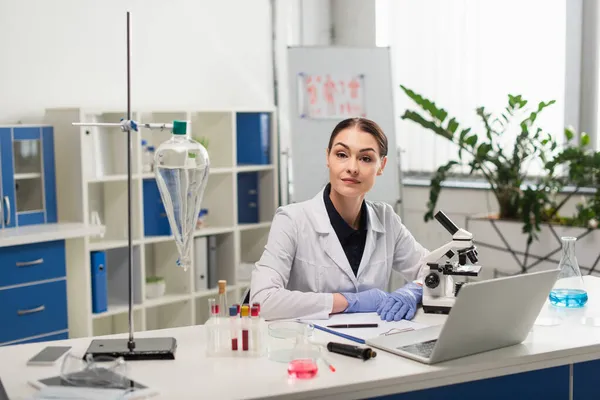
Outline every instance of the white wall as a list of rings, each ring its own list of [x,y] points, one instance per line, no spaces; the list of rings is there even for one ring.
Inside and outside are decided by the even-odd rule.
[[[126,10],[131,11],[132,43],[132,107],[137,108],[167,109],[244,107],[256,109],[271,106],[273,102],[270,5],[268,0],[172,0],[168,1],[154,0],[1,0],[0,8],[0,123],[40,119],[46,107],[77,106],[122,109],[126,108]]]
[[[287,57],[287,48],[291,46],[324,46],[330,44],[331,25],[330,20],[330,6],[329,1],[321,0],[275,0],[276,28],[276,50],[277,70],[276,74],[277,82],[277,105],[279,113],[279,121],[280,147],[282,154],[280,158],[280,174],[281,204],[288,204],[288,156],[291,152],[290,116]]]
[[[334,33],[333,44],[341,46],[375,46],[376,42],[376,34],[375,23],[376,19],[375,6],[375,0],[331,0],[331,13]]]

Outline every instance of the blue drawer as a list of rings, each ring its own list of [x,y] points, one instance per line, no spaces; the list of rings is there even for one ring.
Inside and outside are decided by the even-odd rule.
[[[62,277],[66,276],[66,263],[65,244],[63,240],[58,241],[44,242],[31,244],[5,247],[0,248],[0,260],[2,260],[0,267],[0,287]]]
[[[68,332],[64,332],[62,333],[61,333],[49,335],[28,339],[16,342],[12,342],[9,344],[4,345],[5,346],[30,343],[43,342],[62,340],[64,340],[68,339]],[[1,343],[0,346],[3,346]]]
[[[0,343],[68,329],[66,280],[58,281],[0,290],[0,321],[2,321],[2,329],[0,329]]]

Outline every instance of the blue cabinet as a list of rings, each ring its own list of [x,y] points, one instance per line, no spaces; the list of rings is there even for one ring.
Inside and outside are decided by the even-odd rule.
[[[1,179],[0,190],[1,201],[0,210],[0,228],[10,228],[20,226],[57,222],[56,188],[53,127],[48,126],[16,126],[12,127],[0,127],[0,175]]]
[[[68,337],[68,316],[66,278],[66,252],[64,240],[51,241],[4,247],[0,247],[0,257],[2,269],[0,273],[0,320],[4,322],[0,331],[0,345],[22,343],[33,341],[53,340]]]
[[[270,154],[271,150],[271,125],[269,113],[237,113],[236,117],[237,143],[237,165],[263,165],[270,164],[271,160]]]

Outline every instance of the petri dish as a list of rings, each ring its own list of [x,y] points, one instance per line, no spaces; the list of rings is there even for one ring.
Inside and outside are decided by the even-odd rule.
[[[268,324],[269,342],[267,356],[269,360],[282,363],[290,363],[295,357],[294,351],[298,351],[297,347],[299,337],[304,341],[308,341],[313,335],[315,326],[297,321],[280,321]],[[320,353],[319,346],[311,346],[308,356],[317,358]]]
[[[279,339],[296,339],[297,335],[304,333],[310,338],[313,334],[314,330],[314,326],[312,325],[297,321],[280,321],[276,322],[273,322],[268,325],[269,336]]]

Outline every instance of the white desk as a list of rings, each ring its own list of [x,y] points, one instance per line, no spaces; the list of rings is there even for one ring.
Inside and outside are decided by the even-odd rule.
[[[319,374],[315,379],[304,381],[290,381],[287,377],[285,364],[277,363],[267,359],[233,358],[207,358],[204,354],[205,331],[201,326],[138,333],[136,337],[159,336],[175,336],[179,342],[175,361],[147,361],[129,362],[132,378],[159,390],[161,394],[154,398],[167,399],[263,399],[271,398],[294,399],[318,398],[335,399],[361,399],[382,396],[386,399],[465,398],[548,398],[569,399],[570,374],[573,373],[574,399],[597,398],[600,390],[600,361],[584,362],[600,359],[600,328],[577,324],[581,316],[600,316],[600,278],[585,277],[590,299],[586,308],[571,313],[572,323],[549,327],[536,326],[523,344],[429,366],[378,350],[378,357],[366,362],[336,354],[327,355],[338,371],[333,373],[320,365]],[[33,343],[0,348],[0,375],[11,399],[18,399],[34,392],[27,382],[33,378],[49,377],[59,373],[59,367],[26,367],[26,360],[49,343]],[[55,342],[73,346],[75,351],[83,353],[91,340],[87,338]],[[414,321],[429,324],[441,323],[445,317],[419,313]],[[343,339],[319,331],[317,339],[324,342]],[[387,395],[400,393],[406,394],[387,397]]]
[[[105,232],[105,227],[96,225],[88,225],[81,223],[50,223],[48,224],[42,224],[11,228],[0,229],[0,247],[13,246],[34,243],[49,241],[71,239],[97,235]]]

